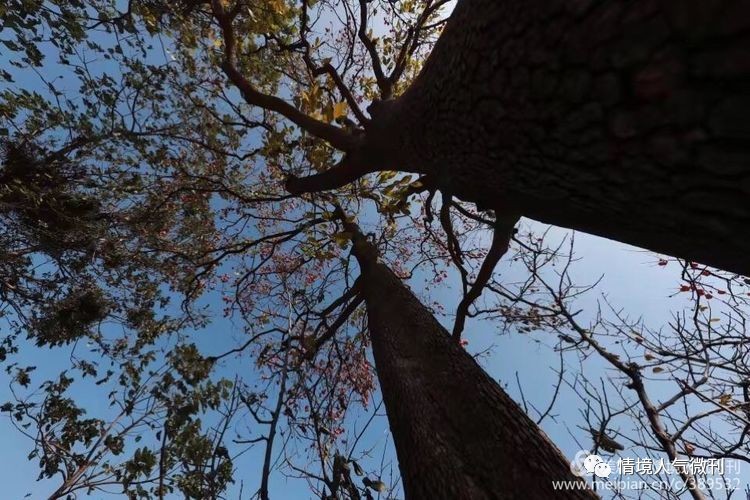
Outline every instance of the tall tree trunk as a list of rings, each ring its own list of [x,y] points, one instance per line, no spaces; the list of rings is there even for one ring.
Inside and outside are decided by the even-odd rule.
[[[289,184],[293,191],[331,189],[371,170],[390,168],[427,174],[440,189],[482,207],[509,210],[546,223],[568,227],[750,276],[750,28],[750,1],[736,0],[459,0],[452,16],[415,82],[399,99],[373,104],[364,150],[351,152],[342,168]]]
[[[392,107],[390,120],[398,126],[401,141],[394,151],[394,164],[435,176],[439,184],[461,198],[489,208],[509,206],[536,220],[572,228],[750,276],[750,9],[748,0],[461,0],[416,82]]]
[[[554,498],[569,499],[593,499],[597,496],[588,489],[561,491],[553,489],[553,481],[581,481],[571,473],[569,463],[540,429],[463,348],[451,339],[448,333],[410,291],[385,265],[378,263],[375,251],[352,223],[348,228],[354,235],[354,251],[361,268],[360,286],[365,299],[376,368],[398,457],[406,497],[412,499],[510,499],[549,500]]]

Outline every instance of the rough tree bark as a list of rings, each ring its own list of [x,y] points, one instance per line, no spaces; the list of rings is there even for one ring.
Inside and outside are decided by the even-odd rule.
[[[365,145],[352,153],[339,172],[291,181],[292,192],[332,188],[370,170],[393,169],[422,173],[455,196],[487,208],[509,208],[531,218],[750,275],[750,1],[735,0],[461,0],[416,81],[399,99],[375,104]]]
[[[398,457],[406,498],[431,500],[440,499],[511,499],[548,500],[553,498],[568,499],[593,499],[598,497],[588,489],[562,491],[554,490],[552,481],[582,481],[571,473],[569,463],[542,431],[463,348],[459,346],[433,316],[386,266],[377,262],[377,252],[353,224],[347,224],[347,230],[353,235],[354,251],[362,270],[358,285],[365,299],[375,364]]]

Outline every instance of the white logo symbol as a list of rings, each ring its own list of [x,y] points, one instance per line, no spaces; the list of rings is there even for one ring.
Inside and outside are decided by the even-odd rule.
[[[605,462],[601,462],[596,465],[594,469],[594,473],[597,477],[602,478],[607,478],[611,473],[611,468],[609,464]]]
[[[600,478],[607,478],[612,472],[610,465],[599,456],[594,454],[590,454],[588,451],[582,450],[576,453],[576,454],[571,462],[570,469],[573,474],[579,477],[594,475]]]

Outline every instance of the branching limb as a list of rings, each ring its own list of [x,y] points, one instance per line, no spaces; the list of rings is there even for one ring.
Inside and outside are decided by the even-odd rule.
[[[322,348],[324,344],[332,339],[336,333],[346,322],[365,299],[360,295],[357,295],[342,311],[336,319],[326,330],[321,336],[316,339],[313,348],[308,354],[308,358],[312,359],[318,351]]]
[[[455,234],[450,215],[450,210],[452,203],[452,198],[450,194],[442,193],[442,205],[440,210],[439,219],[446,236],[447,241],[446,246],[452,261],[458,270],[460,275],[462,287],[462,296],[466,297],[469,289],[468,278],[468,272],[463,261],[463,257],[458,239]]]
[[[244,99],[248,104],[278,113],[294,123],[307,132],[330,143],[334,147],[343,151],[348,151],[356,147],[359,142],[358,138],[343,129],[316,119],[302,112],[281,98],[263,93],[254,88],[250,81],[245,78],[236,67],[234,63],[235,55],[235,35],[232,22],[237,13],[225,11],[220,0],[213,0],[212,3],[214,16],[219,24],[222,32],[224,44],[224,60],[221,66],[228,79],[238,88]]]
[[[388,78],[391,84],[396,84],[403,74],[408,65],[409,58],[412,56],[419,46],[421,39],[420,34],[427,28],[426,23],[436,11],[448,3],[450,0],[440,0],[436,2],[427,2],[422,12],[419,16],[414,26],[410,27],[406,38],[403,43],[395,60],[394,68]]]
[[[465,321],[471,304],[480,296],[484,288],[491,278],[493,270],[498,262],[507,251],[509,247],[510,241],[514,233],[514,229],[519,217],[515,216],[508,216],[502,217],[498,214],[494,230],[492,243],[486,257],[481,266],[476,279],[472,287],[464,296],[457,309],[456,318],[452,334],[455,341],[460,341],[461,335],[465,325]]]
[[[303,59],[308,69],[314,78],[326,74],[330,76],[340,93],[359,122],[363,126],[370,122],[364,114],[352,93],[350,88],[346,85],[339,73],[329,61],[320,66],[316,66],[312,59],[310,52],[310,44],[306,37],[308,30],[308,0],[303,0],[300,16],[300,32],[302,39],[300,43],[304,48]]]
[[[319,317],[324,318],[333,313],[337,309],[350,301],[357,295],[360,293],[360,288],[359,281],[355,281],[353,285],[346,290],[343,294],[329,304],[323,311],[316,313]]]
[[[353,182],[365,175],[369,173],[377,171],[378,169],[358,162],[354,162],[346,157],[335,166],[323,172],[305,177],[299,177],[292,175],[287,179],[285,187],[287,191],[294,195],[337,189]]]
[[[288,375],[290,350],[285,350],[282,368],[280,377],[278,394],[276,403],[271,415],[269,430],[266,441],[260,486],[258,495],[261,500],[269,500],[269,482],[271,470],[273,449],[279,423],[286,400],[286,390]],[[293,330],[292,311],[293,307],[290,299],[289,332]]]
[[[460,245],[453,229],[452,222],[450,216],[450,209],[452,202],[452,198],[450,195],[443,193],[443,201],[440,213],[440,219],[441,225],[446,234],[447,240],[447,247],[452,258],[457,265],[463,265],[463,256],[461,252]]]
[[[360,21],[358,33],[358,37],[365,47],[370,57],[375,78],[383,100],[392,98],[392,83],[388,77],[384,73],[381,61],[374,42],[369,36],[367,32],[368,18],[368,0],[359,0],[360,10]]]

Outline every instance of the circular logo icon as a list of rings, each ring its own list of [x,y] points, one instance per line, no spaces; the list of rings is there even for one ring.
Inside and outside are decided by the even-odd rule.
[[[570,465],[570,469],[573,474],[578,477],[583,477],[589,474],[584,466],[585,459],[589,456],[589,452],[584,450],[579,450],[575,455]]]
[[[600,456],[593,454],[586,456],[583,462],[583,465],[588,474],[594,474],[597,465],[603,462],[603,460]]]
[[[611,466],[600,457],[585,450],[577,452],[570,464],[570,470],[575,476],[582,477],[594,475],[600,478],[606,478],[612,473]]]
[[[602,461],[602,462],[597,463],[594,469],[594,474],[598,477],[603,479],[608,477],[611,473],[611,466],[607,463]]]

